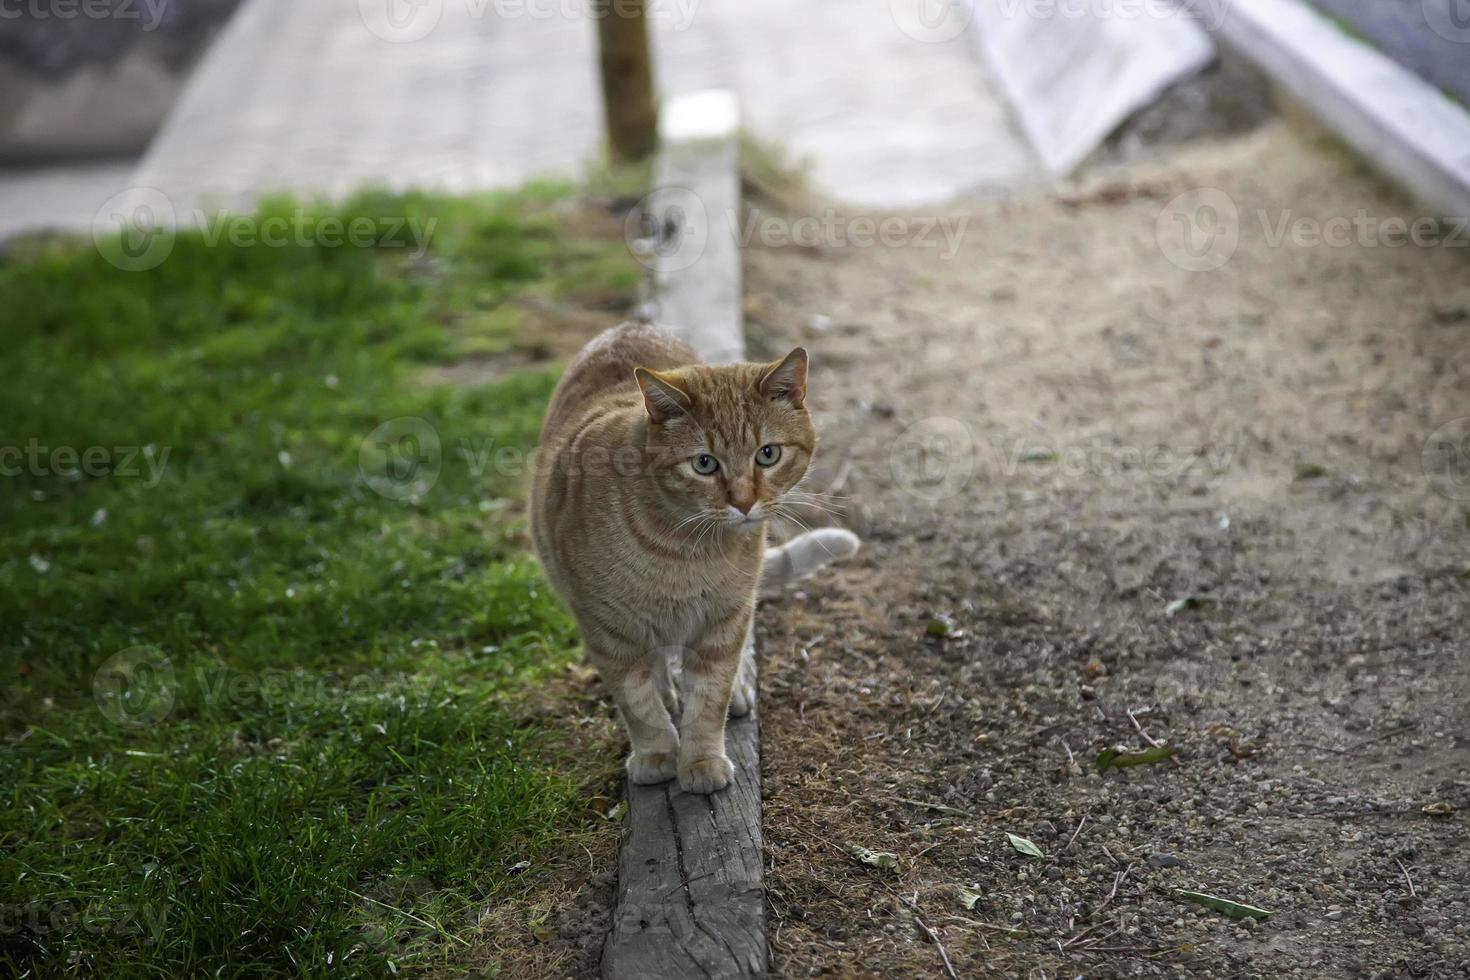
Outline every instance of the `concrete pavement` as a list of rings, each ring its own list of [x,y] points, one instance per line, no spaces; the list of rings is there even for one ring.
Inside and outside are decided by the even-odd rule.
[[[515,186],[538,176],[576,176],[601,157],[601,117],[596,68],[595,31],[583,0],[433,0],[410,7],[397,0],[248,0],[200,68],[130,183],[163,191],[184,220],[197,211],[244,207],[264,192],[341,195],[361,186],[428,187],[454,191]],[[656,73],[663,96],[719,86],[737,92],[750,130],[810,162],[813,182],[834,198],[869,206],[906,206],[945,200],[977,187],[1011,185],[1033,174],[1035,162],[965,37],[936,41],[906,34],[887,0],[812,0],[795,7],[780,0],[750,0],[742,5],[654,0]]]

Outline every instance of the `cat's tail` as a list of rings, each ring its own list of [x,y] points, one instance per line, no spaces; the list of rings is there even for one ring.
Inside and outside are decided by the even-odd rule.
[[[833,527],[823,527],[800,535],[782,545],[767,549],[764,559],[761,594],[768,597],[778,594],[784,588],[811,575],[828,564],[855,555],[860,547],[860,539],[851,531]]]

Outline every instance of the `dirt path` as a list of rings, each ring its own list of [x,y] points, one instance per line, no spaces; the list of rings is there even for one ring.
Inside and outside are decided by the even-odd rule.
[[[1442,246],[1388,247],[1376,222],[1415,211],[1329,144],[1277,125],[1240,141],[1200,150],[1071,195],[986,203],[944,217],[969,219],[958,253],[944,260],[941,247],[750,247],[747,267],[751,339],[773,350],[802,331],[817,365],[811,382],[824,430],[824,474],[842,480],[850,524],[869,542],[860,560],[764,611],[763,725],[771,932],[781,974],[943,976],[942,953],[915,922],[931,927],[959,976],[1446,977],[1470,975],[1470,601],[1470,443],[1423,463],[1426,439],[1470,434],[1470,251],[1445,227]],[[1217,270],[1188,272],[1224,254],[1228,236],[1182,252],[1178,224],[1160,211],[1179,194],[1197,187],[1239,244]],[[1098,773],[1092,763],[1107,746],[1143,749],[1149,737],[1179,750],[1172,762]],[[1377,229],[1340,247],[1275,229],[1360,215]],[[1206,892],[1271,910],[1269,921],[1235,921],[1176,897],[1177,888]],[[843,852],[850,843],[897,855],[896,870],[870,869]],[[1045,858],[1017,854],[1005,832],[1033,840]],[[959,886],[980,896],[964,909]]]

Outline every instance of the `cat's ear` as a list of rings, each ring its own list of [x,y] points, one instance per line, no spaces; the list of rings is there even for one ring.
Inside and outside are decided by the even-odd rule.
[[[656,424],[687,414],[692,405],[692,400],[686,391],[679,387],[675,378],[638,367],[635,371],[635,376],[642,392],[649,417]]]
[[[787,400],[794,409],[803,407],[807,392],[807,379],[808,355],[804,348],[798,347],[766,372],[761,379],[758,387],[761,394],[767,398]]]

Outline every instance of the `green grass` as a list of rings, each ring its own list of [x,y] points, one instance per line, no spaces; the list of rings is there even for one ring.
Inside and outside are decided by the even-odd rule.
[[[237,247],[200,233],[180,235],[165,262],[148,272],[120,272],[88,243],[32,241],[0,258],[0,371],[0,619],[0,975],[193,976],[375,975],[453,963],[475,945],[479,915],[536,889],[538,860],[566,848],[583,826],[588,788],[613,770],[602,745],[570,745],[567,727],[526,722],[525,697],[576,658],[576,634],[525,551],[520,473],[496,470],[492,449],[529,450],[555,374],[534,369],[479,388],[425,387],[422,365],[527,344],[519,311],[531,305],[631,295],[638,276],[619,240],[570,227],[567,187],[534,187],[514,196],[468,199],[370,194],[306,218],[306,242]],[[312,244],[318,218],[436,221],[426,254],[385,242],[343,248]],[[424,446],[367,437],[387,419],[422,418],[442,445],[440,470],[411,468]],[[275,201],[262,216],[291,214],[296,205]]]

